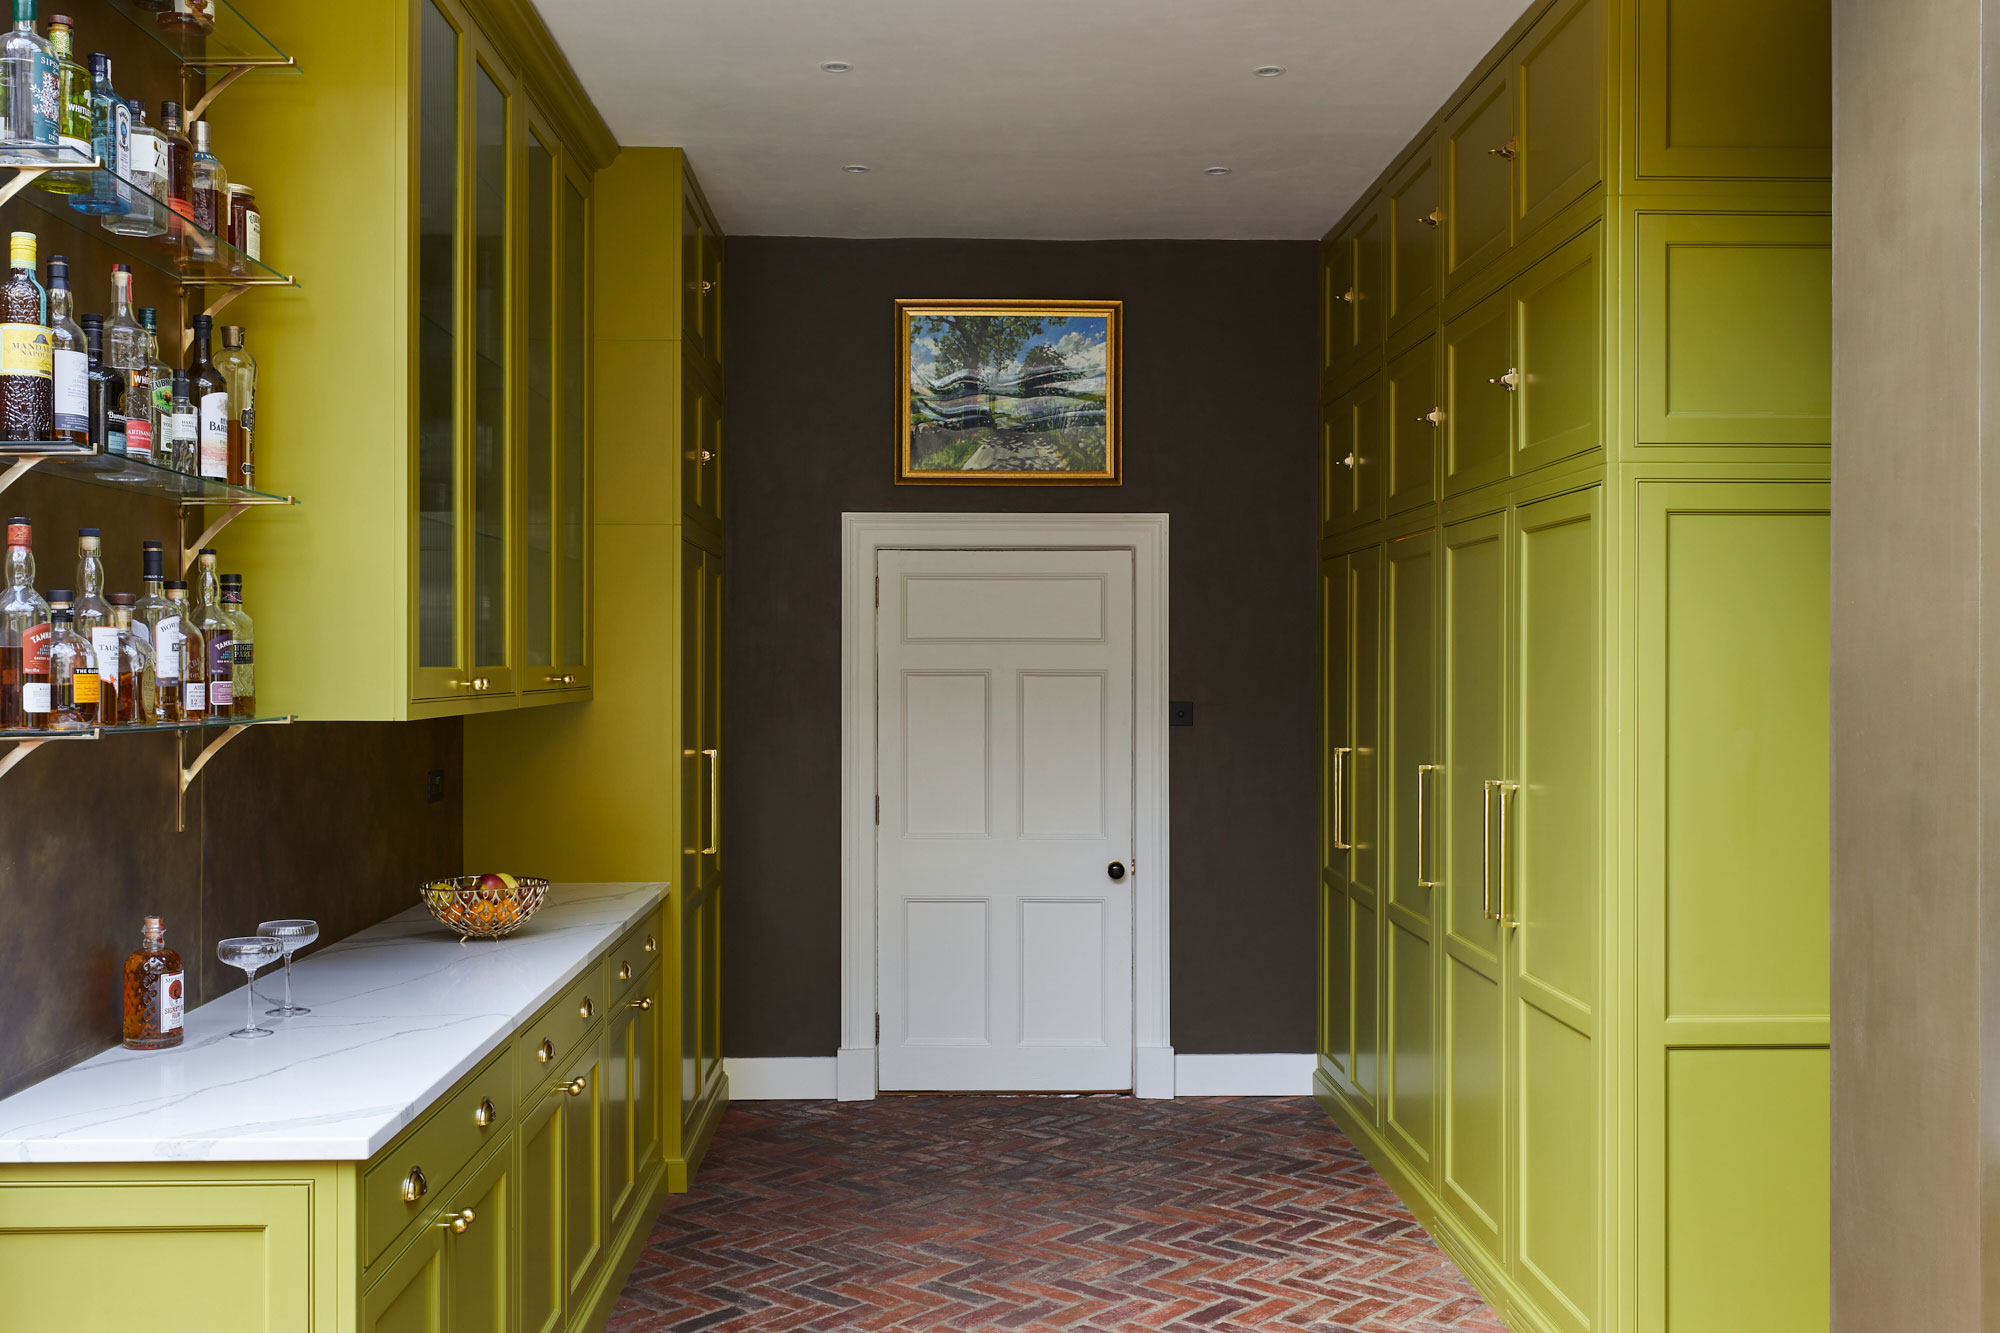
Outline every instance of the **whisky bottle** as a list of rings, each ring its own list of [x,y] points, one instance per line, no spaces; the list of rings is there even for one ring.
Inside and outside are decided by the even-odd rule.
[[[146,540],[142,548],[142,592],[134,608],[134,632],[146,645],[151,653],[157,642],[156,626],[168,612],[168,603],[164,595],[164,544],[156,540]]]
[[[222,605],[216,551],[206,548],[198,554],[193,626],[201,634],[206,647],[207,707],[211,716],[228,716],[233,710],[233,627]]]
[[[124,378],[103,362],[103,316],[88,314],[82,318],[89,358],[88,379],[88,406],[91,436],[94,445],[104,453],[122,456],[126,451],[125,417],[122,410],[125,393]]]
[[[69,282],[69,268],[66,256],[52,255],[49,262],[48,299],[52,381],[52,439],[82,446],[90,442],[88,392],[88,350],[83,331],[73,316],[73,297]]]
[[[0,597],[0,728],[12,730],[44,728],[49,710],[48,646],[51,624],[49,604],[34,590],[35,564],[31,549],[32,523],[27,517],[14,517],[7,525],[6,590]]]
[[[51,625],[48,649],[50,705],[46,729],[58,732],[90,730],[100,725],[100,680],[90,644],[75,632],[69,590],[50,591]]]
[[[56,146],[56,129],[51,96],[56,86],[56,65],[50,44],[37,34],[35,0],[13,0],[14,27],[0,39],[0,95],[4,95],[4,116],[0,116],[0,144],[39,148]]]
[[[186,584],[178,579],[164,582],[170,612],[156,624],[155,667],[163,721],[172,723],[199,722],[207,716],[205,643],[194,627],[186,600]]]
[[[82,637],[96,645],[95,633],[110,623],[110,605],[103,595],[105,575],[101,554],[101,537],[99,528],[91,527],[78,529],[78,553],[74,600],[72,605],[74,629]]]
[[[10,276],[0,287],[0,438],[9,441],[36,441],[48,439],[52,426],[52,366],[46,295],[35,275],[37,246],[35,233],[16,231],[10,237]]]
[[[215,367],[227,386],[227,411],[229,482],[247,487],[254,485],[255,462],[254,443],[257,385],[257,364],[245,346],[245,330],[240,326],[226,326],[222,331],[224,351],[215,359]]]
[[[51,16],[49,42],[55,66],[57,142],[65,157],[85,161],[93,157],[93,119],[89,99],[90,85],[89,72],[73,58],[72,21],[66,14]],[[39,188],[58,195],[75,195],[90,188],[94,171],[80,170],[42,173],[35,182]]]
[[[184,1038],[185,996],[186,981],[183,963],[178,953],[166,945],[162,919],[153,915],[144,919],[141,944],[125,961],[123,972],[123,1046],[137,1050],[158,1050],[180,1045]]]
[[[112,84],[112,58],[102,51],[90,54],[93,151],[104,169],[94,173],[90,189],[71,198],[71,207],[84,214],[113,218],[123,217],[131,211],[132,195],[127,179],[130,171],[131,123],[129,109]]]
[[[237,718],[256,717],[255,660],[255,624],[243,607],[242,575],[225,573],[220,579],[223,608],[229,621],[232,640],[232,662],[231,683],[232,711]]]
[[[188,369],[190,393],[198,414],[200,476],[204,478],[233,483],[229,468],[228,385],[212,361],[212,318],[202,314],[194,320],[194,337]]]
[[[111,594],[111,623],[98,631],[93,646],[98,662],[100,685],[100,717],[104,726],[126,726],[151,721],[149,659],[136,636],[133,618],[135,599],[130,593]]]
[[[167,101],[162,104],[160,131],[166,147],[167,202],[171,211],[189,220],[193,219],[193,147],[184,132],[182,107],[177,102]]]

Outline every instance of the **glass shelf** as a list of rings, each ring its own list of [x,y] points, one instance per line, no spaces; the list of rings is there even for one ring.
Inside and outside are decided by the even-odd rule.
[[[225,730],[231,727],[286,724],[297,720],[296,715],[272,715],[250,718],[229,717],[204,719],[199,722],[143,724],[98,727],[66,732],[18,729],[0,729],[0,741],[91,740],[130,735],[167,734]]]
[[[37,459],[45,475],[57,475],[83,482],[176,501],[184,506],[295,505],[296,498],[181,473],[165,466],[126,455],[101,454],[60,443],[20,442],[0,444],[0,462],[9,457]]]
[[[223,239],[170,209],[164,199],[143,190],[103,165],[99,160],[68,149],[0,145],[0,169],[15,169],[19,174],[0,195],[0,203],[19,198],[45,214],[77,227],[91,227],[93,237],[132,261],[169,276],[186,286],[297,286],[293,277],[242,253]],[[127,236],[103,230],[99,216],[82,213],[70,206],[76,195],[57,195],[36,187],[32,177],[57,168],[82,170],[117,182],[138,204],[150,207],[167,230],[153,237]]]
[[[249,64],[295,68],[291,59],[225,0],[208,0],[204,7],[214,18],[212,30],[206,33],[182,24],[160,25],[158,18],[174,9],[171,1],[107,0],[108,7],[135,25],[184,64],[200,69]]]

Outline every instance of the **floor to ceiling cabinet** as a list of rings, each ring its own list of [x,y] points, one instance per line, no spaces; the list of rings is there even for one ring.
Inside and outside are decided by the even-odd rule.
[[[1551,0],[1533,7],[1322,243],[1323,675],[1322,1039],[1315,1093],[1518,1333],[1799,1333],[1827,1328],[1827,490],[1830,309],[1824,11],[1787,5],[1787,22],[1745,29],[1705,0]],[[1796,141],[1773,146],[1730,71],[1752,57],[1763,80],[1814,107],[1784,122]],[[1670,60],[1637,40],[1671,31]]]

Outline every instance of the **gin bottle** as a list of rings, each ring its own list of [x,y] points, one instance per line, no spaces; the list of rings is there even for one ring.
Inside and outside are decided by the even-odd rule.
[[[4,115],[0,115],[0,143],[23,148],[42,149],[57,147],[56,102],[58,83],[56,59],[49,43],[36,32],[36,0],[13,0],[14,27],[0,41],[0,102],[4,102]]]
[[[125,236],[150,237],[163,235],[166,229],[163,200],[167,193],[164,181],[165,143],[158,131],[147,123],[142,102],[127,98],[124,105],[130,120],[129,179],[131,186],[127,193],[132,209],[123,217],[106,218],[103,224],[106,231]]]
[[[67,15],[58,14],[51,17],[49,40],[56,73],[56,120],[57,142],[65,158],[87,162],[93,158],[93,118],[89,100],[90,84],[89,72],[73,58],[72,21]],[[60,195],[76,195],[91,187],[95,173],[89,170],[46,172],[37,177],[35,184],[45,191]]]
[[[126,179],[130,170],[131,122],[129,109],[113,87],[111,57],[99,51],[90,55],[93,152],[104,169],[95,173],[89,190],[72,198],[71,207],[86,214],[104,217],[124,217],[131,209],[132,194]]]

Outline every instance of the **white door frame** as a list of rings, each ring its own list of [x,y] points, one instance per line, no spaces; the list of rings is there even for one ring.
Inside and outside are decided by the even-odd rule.
[[[877,1094],[876,989],[877,827],[875,821],[877,709],[875,606],[878,552],[887,549],[1127,549],[1134,557],[1134,807],[1133,878],[1134,1091],[1139,1097],[1174,1097],[1174,1057],[1170,1038],[1168,782],[1168,516],[1164,514],[930,514],[844,513],[842,517],[842,954],[841,1037],[836,1080],[840,1100],[869,1100]]]

